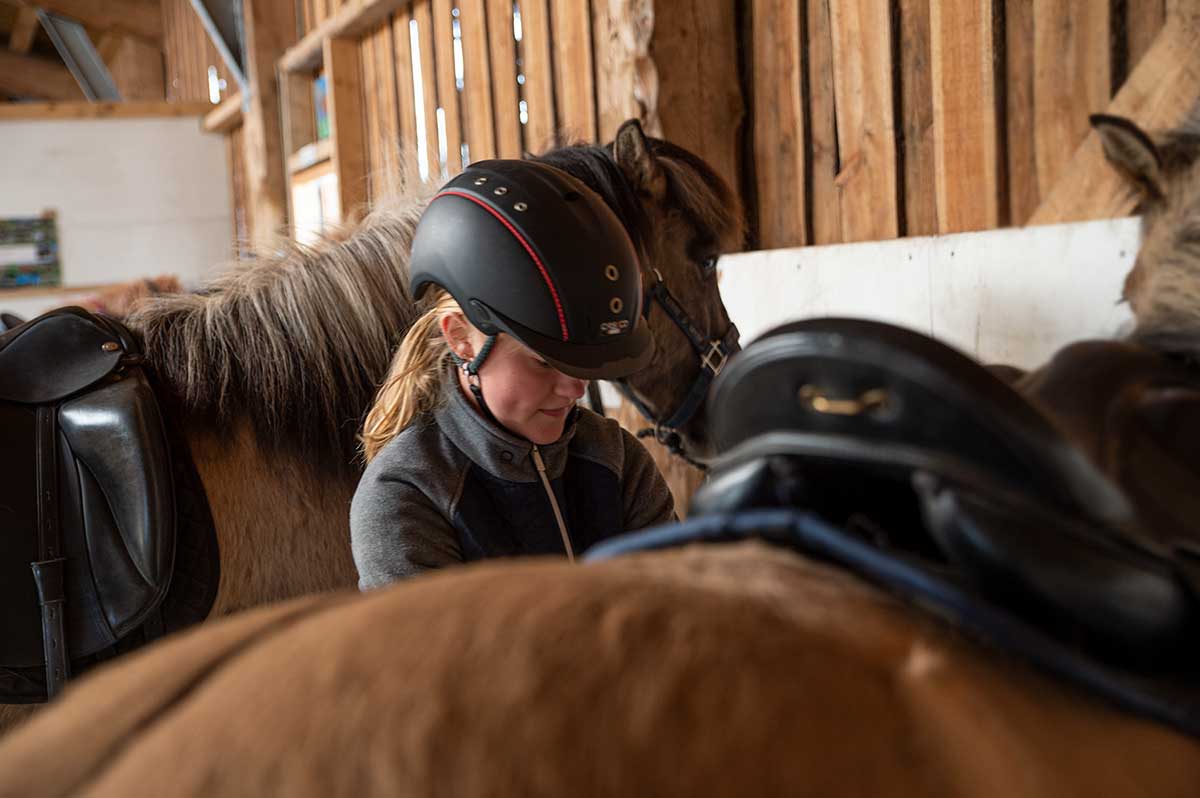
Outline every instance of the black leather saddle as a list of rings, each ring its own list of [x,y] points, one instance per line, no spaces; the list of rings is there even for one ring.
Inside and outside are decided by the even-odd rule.
[[[133,335],[115,320],[75,308],[55,310],[0,335],[0,553],[0,700],[14,703],[52,698],[72,672],[96,660],[164,633],[162,609],[170,587],[178,539],[179,482],[191,507],[198,481],[185,449],[180,457],[172,458],[172,440]]]
[[[715,382],[709,399],[710,421],[720,455],[689,508],[699,538],[734,538],[751,534],[747,513],[769,510],[794,514],[774,521],[774,539],[835,560],[935,610],[1006,649],[1096,689],[1124,704],[1200,734],[1200,687],[1186,677],[1200,661],[1200,570],[1187,547],[1167,547],[1141,532],[1137,512],[1126,497],[1032,405],[976,361],[930,338],[889,324],[855,319],[812,319],[776,328],[746,348]],[[657,548],[667,536],[680,543],[689,533],[679,530],[642,541]],[[628,540],[597,553],[600,557],[635,545]]]

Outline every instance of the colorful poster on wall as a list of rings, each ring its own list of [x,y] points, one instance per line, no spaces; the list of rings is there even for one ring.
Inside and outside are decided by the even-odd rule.
[[[315,78],[313,85],[313,98],[316,121],[316,135],[318,140],[330,138],[330,123],[328,111],[328,98],[326,76],[322,73]]]
[[[0,288],[9,288],[31,286],[58,286],[61,282],[57,233],[55,216],[49,213],[39,217],[22,217],[0,218]]]

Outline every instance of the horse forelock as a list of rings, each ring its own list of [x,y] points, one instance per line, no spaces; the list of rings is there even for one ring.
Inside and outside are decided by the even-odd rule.
[[[143,338],[147,357],[157,375],[178,400],[185,417],[217,425],[218,430],[233,431],[238,423],[248,420],[264,448],[285,450],[321,471],[343,472],[355,468],[358,428],[387,369],[393,351],[417,314],[407,287],[409,247],[426,198],[421,196],[394,200],[374,212],[344,240],[324,240],[310,246],[285,243],[281,252],[236,265],[209,283],[200,293],[155,297],[145,302],[127,321]]]
[[[719,241],[738,247],[744,242],[745,222],[740,201],[727,183],[711,167],[707,162],[685,149],[668,141],[650,139],[651,151],[666,172],[673,202],[687,214],[693,227]]]

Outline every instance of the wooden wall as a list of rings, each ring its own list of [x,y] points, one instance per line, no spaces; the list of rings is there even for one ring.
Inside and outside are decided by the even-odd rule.
[[[1088,133],[1088,114],[1103,111],[1163,27],[1166,0],[1097,1],[1046,0],[747,0],[744,51],[753,142],[748,165],[754,175],[743,185],[753,217],[756,247],[767,248],[822,244],[984,229],[1028,223]]]

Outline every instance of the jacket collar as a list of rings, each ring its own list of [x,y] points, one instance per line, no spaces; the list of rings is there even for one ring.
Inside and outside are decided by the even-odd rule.
[[[498,478],[514,482],[539,481],[532,458],[533,443],[490,421],[478,412],[461,389],[455,371],[447,370],[442,381],[443,400],[434,413],[436,423],[447,438],[471,460]],[[560,438],[553,443],[538,446],[550,479],[558,478],[565,468],[568,455],[568,448],[577,428],[578,410],[572,409]]]

